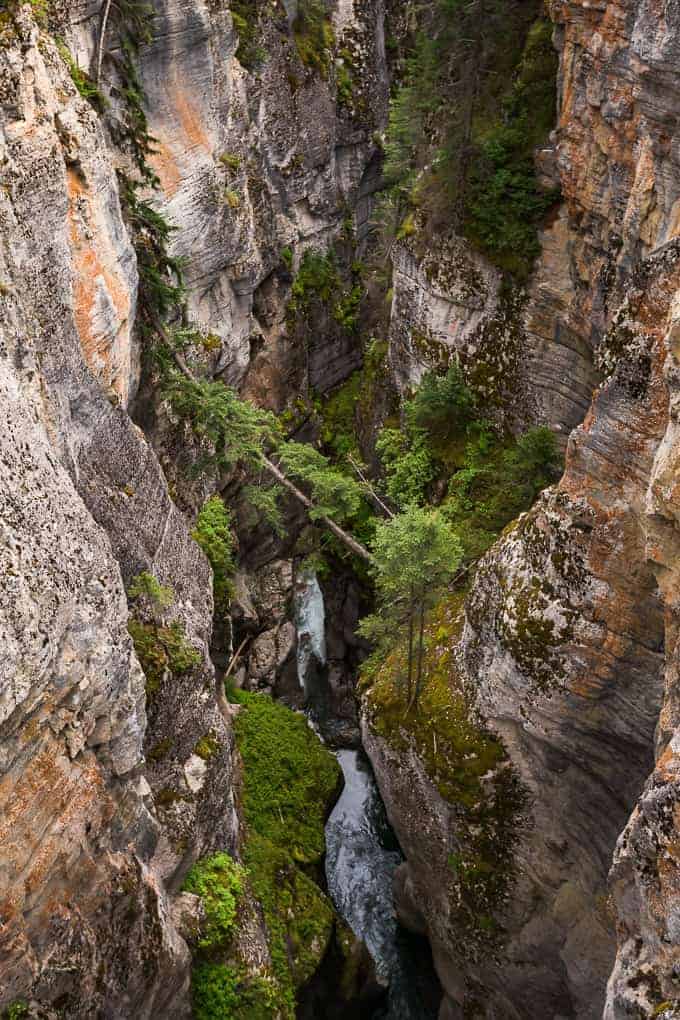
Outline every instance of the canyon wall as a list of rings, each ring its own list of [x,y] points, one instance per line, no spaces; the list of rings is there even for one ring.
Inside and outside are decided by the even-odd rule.
[[[0,351],[4,426],[2,442],[2,780],[3,847],[0,887],[1,918],[0,1009],[27,999],[47,1016],[189,1017],[186,911],[195,928],[196,898],[176,895],[189,866],[202,854],[238,846],[231,720],[209,656],[213,607],[210,566],[191,536],[192,513],[206,495],[206,483],[185,483],[183,514],[167,481],[175,455],[161,429],[147,437],[132,419],[146,347],[138,313],[138,268],[116,172],[134,173],[129,150],[116,144],[115,126],[125,113],[120,94],[110,90],[103,117],[80,95],[67,65],[96,68],[100,26],[97,4],[8,4],[0,12]],[[249,74],[234,57],[239,40],[226,4],[158,0],[138,63],[155,151],[151,158],[161,191],[145,195],[173,226],[172,253],[183,258],[190,313],[215,337],[212,372],[279,407],[288,395],[286,376],[294,360],[282,328],[294,265],[309,244],[324,251],[356,210],[359,226],[375,179],[373,131],[384,116],[387,101],[381,2],[340,5],[334,31],[354,53],[354,104],[338,107],[334,81],[309,70],[298,57],[285,13],[266,22],[270,57],[262,77]],[[162,624],[178,627],[196,662],[189,671],[163,679],[159,691],[148,691],[128,633],[125,589],[143,571],[173,590]],[[343,350],[324,350],[321,338],[319,386],[333,385]],[[120,48],[113,30],[104,45],[103,91]],[[212,743],[209,757],[195,753],[206,735]]]
[[[679,999],[677,958],[675,569],[678,553],[674,472],[678,261],[675,132],[678,105],[673,64],[680,28],[676,13],[645,3],[552,3],[551,10],[560,57],[558,126],[539,163],[559,179],[564,205],[541,235],[542,249],[521,312],[520,355],[512,360],[534,418],[570,434],[563,480],[514,526],[479,563],[466,604],[452,675],[474,726],[501,739],[505,757],[486,778],[473,814],[441,797],[441,778],[418,751],[405,760],[379,732],[378,709],[368,698],[364,712],[364,734],[389,812],[408,859],[396,889],[404,923],[428,933],[447,996],[441,1017],[630,1017],[673,1016]],[[467,292],[448,288],[445,304],[431,274],[402,255],[397,258],[392,327],[393,362],[401,375],[415,316],[437,342],[460,343],[463,360],[494,297],[488,273],[462,276]],[[510,885],[490,897],[489,846],[479,855],[479,826],[486,829],[497,865],[512,873]],[[497,795],[498,783],[510,769],[520,792],[514,803]],[[479,923],[470,931],[470,911]]]

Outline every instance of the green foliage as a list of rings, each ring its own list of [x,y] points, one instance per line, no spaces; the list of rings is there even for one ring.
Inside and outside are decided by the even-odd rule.
[[[259,5],[256,0],[230,0],[230,10],[234,26],[239,36],[239,43],[235,55],[243,67],[250,71],[255,71],[266,60],[267,54],[258,41],[260,28],[259,17]]]
[[[448,495],[441,509],[463,540],[466,560],[476,559],[492,544],[506,525],[531,506],[540,491],[559,477],[561,458],[552,432],[544,427],[532,429],[517,440],[500,438],[483,422],[469,428],[462,466],[451,476]]]
[[[328,752],[309,726],[306,719],[263,695],[234,691],[231,699],[245,707],[235,718],[234,725],[239,748],[244,764],[244,782],[243,799],[245,816],[249,829],[283,849],[296,861],[307,864],[319,861],[324,851],[324,825],[327,807],[339,783],[339,768],[334,756]]]
[[[233,210],[240,208],[241,202],[239,194],[234,190],[228,187],[225,191],[225,200],[228,206]]]
[[[135,651],[145,674],[147,695],[151,696],[159,690],[167,670],[175,677],[185,675],[201,662],[201,655],[188,642],[181,624],[175,621],[168,626],[144,623],[132,617],[128,623],[128,629],[133,641]]]
[[[317,868],[324,854],[324,823],[340,781],[339,764],[309,727],[305,718],[262,695],[233,690],[230,697],[243,707],[235,719],[235,733],[244,768],[243,804],[248,833],[244,856],[253,891],[263,908],[273,969],[280,995],[279,1005],[286,1020],[294,1020],[296,990],[312,977],[324,954],[333,928],[334,912],[329,900],[298,865]]]
[[[266,443],[275,443],[281,429],[271,413],[258,408],[248,401],[240,399],[234,390],[218,381],[192,381],[175,371],[167,372],[163,387],[163,393],[175,414],[188,423],[196,436],[207,443],[210,449],[196,467],[200,470],[227,470],[240,462],[255,468],[261,466],[263,449]]]
[[[326,457],[309,444],[301,444],[290,441],[281,446],[279,452],[280,463],[286,474],[309,487],[315,507],[308,513],[311,520],[319,520],[322,516],[331,517],[340,524],[358,515],[363,497],[362,487],[352,478],[333,467]]]
[[[181,261],[168,254],[168,246],[174,229],[149,204],[138,197],[137,191],[145,185],[143,181],[134,181],[118,170],[118,175],[122,205],[133,235],[140,279],[139,305],[147,320],[147,327],[154,328],[156,319],[163,321],[180,308],[184,300],[184,291]]]
[[[306,66],[316,71],[324,78],[328,76],[334,43],[334,35],[331,21],[328,15],[324,0],[298,0],[296,19],[293,26],[294,37],[300,58]]]
[[[241,159],[237,154],[226,152],[219,157],[221,163],[231,171],[238,171],[241,166]]]
[[[403,84],[397,90],[391,100],[385,144],[384,173],[387,183],[407,192],[412,185],[419,158],[423,156],[425,127],[428,114],[434,113],[441,101],[440,75],[444,44],[439,36],[421,32],[416,37],[412,54],[408,60]]]
[[[248,973],[245,968],[229,966],[222,963],[201,962],[194,967],[192,974],[192,1000],[194,1020],[270,1020],[282,1007],[278,986],[272,977]]]
[[[432,373],[426,375],[412,399],[405,404],[403,429],[384,428],[377,437],[376,448],[385,470],[387,494],[394,504],[400,507],[425,501],[428,487],[438,475],[436,459],[444,445],[448,447],[454,438],[464,436],[467,426],[473,420],[475,407],[474,396],[464,381],[458,365],[454,362],[443,377]]]
[[[418,504],[425,501],[427,486],[436,478],[436,467],[429,446],[425,430],[418,428],[410,428],[405,432],[399,429],[383,428],[380,432],[376,441],[376,450],[380,457],[385,470],[387,494],[395,505],[402,508],[414,503]]]
[[[243,892],[246,873],[244,868],[227,853],[218,853],[195,864],[186,877],[183,889],[202,898],[205,911],[205,919],[198,944],[201,949],[213,949],[226,946],[234,932],[239,898]]]
[[[326,255],[322,255],[308,248],[304,253],[292,289],[292,302],[290,307],[292,311],[304,313],[309,312],[313,299],[317,299],[324,303],[329,303],[341,287],[341,282],[336,260],[333,251]]]
[[[174,593],[173,588],[161,585],[154,575],[144,570],[134,578],[127,590],[128,596],[133,599],[147,598],[153,606],[159,609],[163,609],[172,605],[174,601]]]
[[[6,1020],[21,1020],[29,1015],[29,1006],[24,1000],[17,1000],[9,1005],[3,1015]]]
[[[433,606],[444,588],[452,579],[462,557],[462,545],[439,511],[410,504],[404,512],[389,520],[378,524],[372,549],[373,559],[372,571],[375,581],[377,597],[377,612],[361,621],[358,632],[376,645],[378,654],[386,654],[393,648],[395,635],[406,624],[408,631],[407,678],[408,709],[418,705],[424,681],[427,677],[424,671],[425,651],[424,637],[426,612]]]
[[[244,485],[242,492],[249,507],[256,515],[260,515],[279,537],[283,537],[285,533],[280,505],[282,491],[280,486],[274,484]]]
[[[425,430],[430,440],[446,440],[454,433],[461,433],[475,418],[475,396],[465,383],[458,362],[453,362],[444,375],[429,373],[424,377],[412,400],[406,404],[405,413],[407,421],[412,428]]]
[[[332,393],[320,407],[321,424],[321,439],[324,446],[330,450],[334,458],[341,459],[357,451],[356,421],[355,415],[363,384],[363,373],[355,372],[346,382]]]
[[[491,260],[522,278],[528,274],[538,249],[537,227],[556,196],[540,191],[533,162],[534,148],[545,140],[555,120],[555,86],[557,63],[550,37],[551,23],[541,16],[540,2],[510,5],[503,0],[437,0],[420,8],[419,23],[402,80],[392,97],[385,147],[385,175],[391,189],[392,205],[402,219],[409,203],[421,209],[418,223],[410,212],[397,231],[390,216],[390,236],[405,236],[429,223],[431,231],[453,227],[464,232]]]
[[[293,264],[293,251],[288,245],[281,250],[280,255],[281,261],[286,268],[291,271]]]
[[[317,304],[329,306],[330,313],[336,322],[348,333],[356,333],[359,327],[359,311],[363,293],[363,287],[360,281],[360,269],[358,265],[353,267],[351,285],[346,287],[341,276],[336,256],[332,250],[324,256],[309,249],[303,255],[292,289],[292,296],[288,308],[288,315],[293,320],[299,317],[310,320]]]
[[[122,117],[111,118],[110,128],[115,139],[121,146],[127,149],[138,170],[141,184],[156,188],[159,182],[149,163],[149,157],[153,153],[156,140],[150,134],[145,108],[146,99],[138,69],[138,57],[141,46],[151,43],[154,8],[147,0],[116,0],[111,9],[107,36],[113,39],[114,33],[118,45],[111,44],[105,50],[105,58],[114,65],[118,80],[115,88],[124,100]]]
[[[192,535],[208,558],[213,570],[213,587],[215,608],[218,613],[227,612],[233,595],[233,583],[232,578],[235,571],[234,552],[234,540],[231,528],[231,515],[220,496],[215,496],[206,501],[199,514]]]
[[[337,94],[338,104],[342,107],[352,109],[354,94],[354,83],[351,70],[344,61],[337,67]]]
[[[439,510],[411,505],[402,513],[378,524],[372,549],[374,560],[373,569],[379,601],[386,606],[411,598],[430,603],[453,576],[461,561],[462,551],[460,541]]]
[[[65,42],[57,37],[56,42],[59,53],[66,64],[72,79],[80,95],[91,103],[100,114],[107,110],[108,104],[106,98],[85,70],[81,69],[70,52]],[[42,9],[46,11],[46,7]]]
[[[521,277],[527,275],[540,249],[537,237],[537,226],[558,196],[553,192],[543,192],[538,188],[533,158],[534,148],[546,137],[554,122],[557,60],[551,41],[552,26],[548,19],[538,19],[529,33],[517,78],[510,93],[502,102],[502,119],[480,135],[478,156],[471,171],[469,192],[466,198],[466,233],[494,261]]]

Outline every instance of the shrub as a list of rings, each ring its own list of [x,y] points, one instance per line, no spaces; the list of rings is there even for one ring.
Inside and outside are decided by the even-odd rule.
[[[174,601],[174,590],[170,587],[162,586],[153,574],[145,571],[137,575],[131,583],[127,591],[128,596],[133,599],[146,598],[151,602],[153,606],[162,609],[171,606]]]
[[[63,40],[57,39],[56,44],[60,54],[67,66],[72,80],[80,95],[91,103],[98,112],[102,113],[109,107],[106,98],[84,69],[80,68]],[[40,9],[46,10],[44,6]]]
[[[413,427],[425,430],[430,437],[440,440],[450,438],[452,433],[461,433],[475,417],[475,396],[465,382],[457,362],[453,362],[444,376],[430,373],[425,376],[412,400],[406,406],[405,411],[407,420]]]
[[[189,872],[183,886],[184,890],[202,897],[205,911],[205,920],[198,945],[202,949],[211,949],[226,945],[233,935],[236,920],[238,901],[243,891],[246,873],[244,868],[226,853],[219,853],[198,862]]]
[[[266,52],[258,42],[259,24],[259,13],[257,0],[231,0],[230,10],[234,26],[239,36],[239,42],[235,55],[243,67],[253,72],[263,63],[267,56]]]
[[[205,503],[200,512],[192,536],[197,542],[207,557],[213,569],[213,586],[215,609],[221,613],[228,611],[233,592],[233,583],[232,578],[235,570],[234,555],[234,541],[231,529],[231,514],[219,496],[214,496]]]
[[[167,670],[176,678],[185,675],[201,662],[201,657],[198,651],[189,644],[181,624],[174,622],[167,627],[154,624],[145,624],[133,618],[128,621],[128,630],[132,638],[136,654],[146,677],[146,688],[147,696],[151,696],[159,690]]]
[[[325,0],[298,0],[297,15],[293,28],[295,41],[300,58],[305,65],[315,70],[324,78],[328,76],[332,51],[334,44],[334,35],[331,21],[327,14]]]

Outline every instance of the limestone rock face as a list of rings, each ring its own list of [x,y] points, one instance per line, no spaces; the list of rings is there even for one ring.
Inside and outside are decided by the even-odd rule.
[[[568,431],[580,421],[594,386],[600,381],[584,421],[569,436],[565,477],[488,552],[477,569],[456,654],[472,720],[500,737],[525,799],[511,826],[513,882],[494,911],[504,935],[492,950],[474,947],[461,924],[461,884],[451,876],[451,861],[475,834],[441,796],[420,759],[406,761],[364,722],[365,738],[390,815],[408,859],[397,888],[401,915],[414,929],[427,928],[446,993],[441,1016],[600,1018],[670,1016],[680,998],[677,917],[677,578],[676,435],[678,243],[674,129],[677,100],[673,77],[680,23],[674,14],[636,0],[623,4],[552,3],[560,56],[560,107],[552,172],[558,174],[565,205],[541,236],[542,249],[522,307],[518,374],[527,395],[529,417]],[[453,275],[444,305],[425,269],[397,254],[391,357],[400,378],[417,377],[416,357],[399,336],[414,336],[413,320],[427,324],[435,356],[444,340],[464,358],[480,316],[493,314],[493,288],[479,286],[463,315],[458,315],[460,276]],[[645,784],[656,749],[657,765]]]
[[[0,587],[0,728],[0,801],[2,805],[0,1011],[16,999],[30,1000],[47,1015],[56,1007],[70,1017],[188,1017],[189,955],[184,937],[196,927],[180,883],[197,856],[238,844],[229,720],[208,653],[213,611],[210,567],[190,535],[191,523],[173,502],[160,461],[172,457],[159,431],[150,442],[129,415],[138,395],[143,347],[137,322],[138,264],[121,208],[117,170],[131,172],[129,157],[117,150],[106,123],[77,92],[63,55],[35,5],[17,3],[0,17],[0,367],[3,583]],[[308,245],[323,251],[351,220],[364,231],[371,192],[377,183],[373,132],[384,120],[387,99],[382,2],[340,4],[334,14],[336,35],[353,55],[354,90],[349,106],[337,107],[334,88],[300,62],[286,19],[271,18],[263,43],[270,57],[257,76],[241,67],[229,6],[200,0],[156,0],[151,42],[139,57],[161,194],[147,196],[175,228],[172,253],[185,258],[189,313],[218,340],[214,374],[266,391],[266,404],[279,406],[290,393],[285,315],[294,267]],[[144,678],[128,635],[125,587],[143,570],[174,590],[166,621],[177,623],[200,661],[192,670],[145,697]],[[81,68],[95,68],[98,49],[99,5],[58,0],[50,6],[50,24]],[[114,119],[120,98],[110,97]],[[200,503],[205,487],[187,503]]]

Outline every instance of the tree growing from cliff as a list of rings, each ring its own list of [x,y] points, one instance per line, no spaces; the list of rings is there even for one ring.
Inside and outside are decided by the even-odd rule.
[[[406,626],[408,635],[407,658],[407,697],[409,710],[418,703],[423,683],[425,618],[427,611],[435,605],[443,590],[452,580],[462,560],[463,550],[457,535],[438,510],[411,505],[398,515],[378,525],[373,546],[373,571],[377,595],[377,612],[363,620],[360,626],[360,633],[380,648],[388,649],[394,644],[394,634]]]

